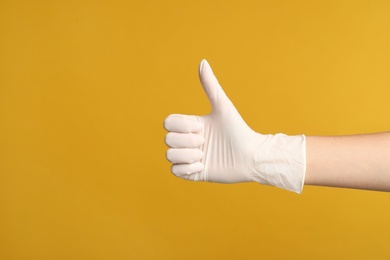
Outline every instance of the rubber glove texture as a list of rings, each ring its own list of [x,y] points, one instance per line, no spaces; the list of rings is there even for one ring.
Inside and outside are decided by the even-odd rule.
[[[176,114],[169,115],[164,122],[164,127],[168,132],[165,138],[165,143],[170,147],[167,151],[166,156],[169,161],[173,163],[171,170],[175,176],[188,180],[224,183],[255,182],[278,187],[299,193],[302,191],[306,167],[306,141],[304,135],[288,136],[283,134],[269,135],[263,135],[255,132],[246,124],[233,104],[224,92],[207,61],[203,59],[199,66],[199,77],[204,90],[212,107],[212,113],[203,116]]]

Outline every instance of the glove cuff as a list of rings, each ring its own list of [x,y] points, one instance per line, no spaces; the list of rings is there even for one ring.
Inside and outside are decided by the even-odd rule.
[[[306,139],[304,135],[288,136],[284,134],[268,135],[260,135],[261,140],[254,149],[253,162],[251,169],[251,179],[262,184],[270,185],[298,193],[299,195],[302,191],[305,177],[306,167]]]

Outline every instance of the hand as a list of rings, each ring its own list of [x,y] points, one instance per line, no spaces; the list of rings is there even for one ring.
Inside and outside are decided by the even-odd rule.
[[[177,176],[187,180],[226,183],[248,182],[252,181],[275,186],[298,192],[302,190],[305,168],[305,139],[304,135],[291,137],[282,134],[272,135],[262,135],[255,132],[247,125],[223,90],[213,73],[207,61],[203,60],[200,64],[199,69],[200,81],[212,107],[212,112],[204,116],[183,115],[175,114],[168,116],[164,122],[164,128],[170,132],[166,135],[165,142],[170,148],[167,152],[167,159],[173,163],[171,170]]]

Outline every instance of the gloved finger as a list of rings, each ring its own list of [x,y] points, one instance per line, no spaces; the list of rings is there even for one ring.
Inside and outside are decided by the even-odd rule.
[[[202,60],[202,61],[199,66],[199,77],[203,88],[211,104],[213,110],[218,110],[221,108],[220,105],[222,100],[229,100],[226,95],[218,81],[211,68],[209,64],[206,60]]]
[[[172,173],[178,177],[188,178],[188,175],[202,171],[204,169],[204,165],[203,164],[199,162],[194,162],[196,163],[188,164],[176,164],[172,165],[171,169]]]
[[[181,133],[190,133],[197,132],[203,129],[203,121],[201,117],[197,116],[186,115],[178,114],[172,114],[167,117],[164,121],[164,127],[167,131]]]
[[[165,142],[169,147],[174,148],[195,148],[199,147],[203,144],[205,140],[203,136],[198,134],[186,134],[170,132],[165,136]]]
[[[175,148],[171,148],[167,150],[166,156],[169,161],[175,164],[189,163],[193,163],[194,162],[199,161],[203,158],[204,154],[201,149],[190,149],[186,148],[182,149]]]

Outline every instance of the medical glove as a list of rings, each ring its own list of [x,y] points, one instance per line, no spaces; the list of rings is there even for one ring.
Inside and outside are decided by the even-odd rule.
[[[255,182],[267,185],[271,185],[298,193],[302,193],[306,167],[306,140],[304,135],[290,136],[284,134],[264,135],[253,131],[245,122],[233,104],[224,92],[207,61],[203,60],[199,66],[199,73],[200,81],[211,105],[213,112],[204,116],[173,114],[167,117],[164,122],[164,127],[168,132],[165,138],[165,143],[170,147],[167,151],[166,156],[169,161],[173,163],[171,170],[174,175],[181,178],[194,181],[202,181],[222,183]]]

